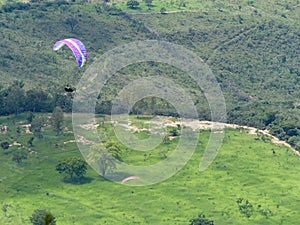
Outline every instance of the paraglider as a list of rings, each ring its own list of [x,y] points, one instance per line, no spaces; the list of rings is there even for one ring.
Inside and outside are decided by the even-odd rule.
[[[70,87],[68,85],[64,87],[64,90],[67,92],[74,92],[74,89]]]
[[[53,47],[53,50],[56,51],[63,47],[65,45],[67,45],[72,51],[74,56],[75,56],[77,63],[79,67],[83,67],[87,62],[88,58],[86,49],[84,45],[80,40],[73,38],[67,38],[69,39],[64,39],[56,42]]]
[[[140,180],[140,178],[136,176],[130,176],[122,180],[121,184],[123,184],[130,180]]]

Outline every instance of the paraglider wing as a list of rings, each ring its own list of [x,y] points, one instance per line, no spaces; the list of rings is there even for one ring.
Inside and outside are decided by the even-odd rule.
[[[61,40],[55,43],[53,47],[53,50],[56,51],[63,47],[65,45],[67,45],[72,51],[75,57],[79,67],[83,67],[86,63],[88,58],[87,55],[86,49],[82,42],[80,40],[73,38],[69,38],[67,39]]]
[[[121,184],[123,184],[130,180],[140,180],[140,178],[136,176],[130,176],[122,180]]]

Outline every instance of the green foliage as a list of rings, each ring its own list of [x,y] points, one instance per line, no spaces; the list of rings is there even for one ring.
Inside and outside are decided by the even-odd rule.
[[[134,0],[130,0],[128,1],[127,1],[126,5],[131,9],[136,9],[139,5],[140,3],[138,1]]]
[[[4,142],[1,142],[0,146],[5,150],[7,150],[9,147],[9,143],[6,141],[2,141]]]
[[[0,40],[1,50],[0,55],[2,59],[0,63],[2,80],[0,92],[0,115],[17,114],[28,111],[37,112],[52,112],[55,106],[60,106],[64,112],[72,112],[72,95],[65,95],[63,88],[67,83],[75,86],[86,68],[78,69],[69,49],[65,48],[57,52],[52,51],[53,41],[68,36],[76,36],[83,40],[89,51],[89,62],[91,63],[100,55],[118,45],[132,41],[156,38],[182,45],[194,51],[211,67],[224,93],[228,110],[228,122],[243,125],[248,125],[263,129],[268,129],[279,138],[286,141],[294,136],[299,119],[298,101],[300,87],[298,82],[300,73],[297,67],[297,56],[296,51],[299,26],[299,15],[296,2],[288,1],[284,4],[277,1],[264,2],[244,1],[238,3],[217,1],[162,1],[155,0],[151,1],[141,1],[137,11],[148,11],[151,2],[151,11],[162,12],[177,10],[185,10],[185,13],[169,13],[167,17],[157,14],[126,14],[117,8],[128,10],[127,1],[85,4],[78,2],[56,1],[50,2],[38,1],[38,4],[14,2],[2,6],[0,21],[3,27]],[[130,66],[117,73],[100,94],[96,109],[97,113],[109,113],[116,92],[130,81],[142,76],[150,76],[154,74],[162,74],[175,80],[191,94],[199,113],[199,119],[210,120],[210,112],[204,97],[188,77],[175,68],[171,69],[152,62]],[[176,111],[161,100],[148,98],[137,103],[132,110],[133,114],[150,113],[156,115],[169,115],[176,116]],[[293,127],[281,130],[287,121],[292,121]],[[197,10],[192,14],[186,10]]]
[[[34,225],[55,225],[56,223],[56,219],[51,212],[50,212],[46,210],[40,209],[36,209],[33,213],[31,217],[30,218],[30,222]]]
[[[168,127],[168,131],[169,135],[175,137],[180,136],[180,132],[178,127]]]
[[[62,132],[63,126],[64,117],[62,109],[58,106],[57,105],[53,111],[51,119],[51,123],[54,130],[57,134],[58,135]]]
[[[65,160],[59,162],[56,166],[56,170],[61,174],[63,173],[67,175],[72,182],[76,181],[80,181],[84,176],[86,173],[87,167],[87,163],[82,159],[76,157],[72,157]]]
[[[300,136],[293,136],[288,139],[288,143],[292,146],[297,150],[300,151]]]
[[[150,9],[152,6],[152,4],[153,0],[143,0],[148,8],[150,11]]]
[[[109,153],[115,158],[120,161],[122,161],[122,150],[120,146],[116,143],[112,142],[106,142],[105,145],[106,150],[107,148],[108,153]]]
[[[11,205],[5,203],[1,206],[3,207],[1,208],[3,213],[4,213],[5,216],[7,216],[7,211],[10,206]]]
[[[206,219],[204,214],[199,214],[198,218],[192,219],[189,221],[191,222],[190,225],[214,225],[214,222],[212,220]]]
[[[22,149],[18,149],[14,151],[13,152],[12,161],[13,161],[19,164],[25,159],[27,159],[28,155],[28,152],[26,150]]]
[[[88,162],[92,164],[95,168],[97,168],[100,172],[102,176],[105,176],[107,172],[111,172],[115,167],[116,169],[116,161],[115,159],[120,157],[120,151],[119,147],[117,147],[112,143],[107,143],[106,146],[108,147],[104,147],[103,144],[96,144],[92,146],[87,158]],[[117,157],[115,158],[113,155],[113,153]]]
[[[253,215],[254,211],[254,207],[253,206],[248,200],[247,198],[244,202],[244,199],[242,198],[238,198],[236,202],[237,202],[240,213],[248,218],[249,218]]]
[[[39,139],[43,138],[42,131],[42,127],[44,126],[45,118],[42,116],[35,116],[32,120],[30,128],[30,131],[33,133],[34,137],[41,138]]]
[[[5,108],[1,110],[3,110],[10,114],[14,113],[16,115],[20,112],[24,111],[23,110],[24,104],[25,92],[23,88],[24,87],[24,83],[20,81],[14,81],[13,83],[8,89],[6,93],[5,98],[6,101]]]

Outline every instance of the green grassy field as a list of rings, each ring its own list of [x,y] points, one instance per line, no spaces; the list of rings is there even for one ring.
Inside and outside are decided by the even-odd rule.
[[[0,201],[1,207],[5,204],[9,204],[6,214],[0,211],[1,224],[30,224],[29,217],[35,209],[48,209],[55,215],[58,224],[68,225],[75,224],[82,225],[99,224],[189,224],[190,219],[196,217],[199,213],[203,213],[217,224],[295,224],[299,221],[297,213],[300,205],[299,192],[300,188],[298,176],[300,171],[299,162],[300,158],[292,153],[287,147],[277,146],[269,142],[265,142],[256,136],[230,129],[226,130],[225,140],[219,153],[211,166],[205,172],[199,172],[198,167],[204,148],[209,136],[209,131],[202,131],[199,140],[199,145],[191,159],[184,168],[171,178],[155,185],[135,187],[123,185],[105,180],[89,167],[84,184],[73,184],[63,182],[63,177],[55,171],[55,167],[59,160],[72,156],[81,156],[75,143],[63,143],[74,138],[72,133],[66,133],[57,137],[50,127],[45,127],[43,132],[44,138],[40,140],[34,140],[32,150],[39,152],[31,156],[20,165],[12,162],[10,153],[5,154],[5,150],[1,150],[0,167]],[[11,128],[9,133],[1,134],[1,142],[11,136],[10,142],[17,139],[13,128],[19,122],[24,121],[24,117],[13,121],[11,117],[1,117],[0,122]],[[238,198],[247,199],[253,206],[254,212],[250,218],[245,217],[239,210],[236,202]],[[25,146],[30,135],[23,134],[16,140]],[[139,161],[143,159],[140,155],[128,154],[127,159]],[[64,124],[71,129],[71,118],[67,117]],[[140,126],[145,119],[137,120],[136,117],[134,123]],[[145,138],[147,134],[143,134],[140,138]]]

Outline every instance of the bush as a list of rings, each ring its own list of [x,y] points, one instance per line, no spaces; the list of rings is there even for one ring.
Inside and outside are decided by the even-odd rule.
[[[2,144],[0,144],[3,149],[5,150],[9,148],[9,143],[6,141],[2,142],[0,143]]]
[[[30,218],[31,223],[34,225],[56,225],[56,219],[52,214],[51,212],[44,210],[38,209],[34,211],[34,212]]]

